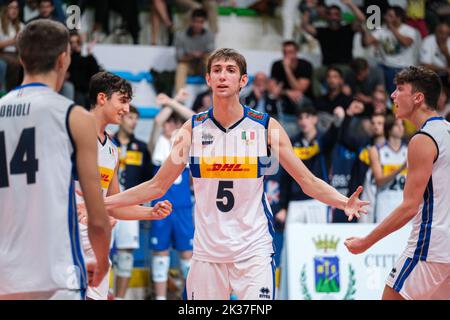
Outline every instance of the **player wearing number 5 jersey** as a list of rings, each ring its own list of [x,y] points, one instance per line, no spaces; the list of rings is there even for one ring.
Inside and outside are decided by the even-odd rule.
[[[380,222],[394,209],[402,202],[403,196],[403,192],[406,176],[406,166],[407,146],[402,140],[404,132],[404,128],[402,120],[393,118],[395,117],[390,115],[386,117],[384,128],[384,132],[386,139],[385,144],[378,146],[374,146],[369,149],[369,157],[370,165],[377,188],[375,208],[375,222]]]
[[[0,100],[0,299],[83,299],[87,284],[87,272],[79,240],[74,188],[74,172],[78,173],[82,190],[86,195],[86,205],[89,215],[88,234],[98,264],[91,285],[97,286],[108,270],[108,254],[111,231],[101,196],[100,178],[97,168],[97,154],[95,124],[93,117],[85,110],[57,93],[61,88],[70,60],[69,33],[64,25],[48,20],[38,20],[29,24],[19,35],[17,40],[20,58],[25,70],[23,85],[13,90]]]
[[[193,180],[195,196],[195,228],[193,258],[186,285],[187,299],[229,299],[231,290],[240,299],[274,299],[273,238],[273,219],[263,186],[264,173],[274,164],[267,163],[268,158],[272,153],[308,195],[335,207],[343,209],[350,216],[359,215],[366,203],[357,199],[362,187],[350,198],[345,197],[323,181],[315,177],[295,154],[287,134],[278,122],[265,114],[254,111],[240,104],[239,92],[248,82],[245,58],[233,49],[218,49],[208,59],[206,80],[213,93],[213,106],[209,111],[196,115],[185,123],[175,139],[172,152],[153,179],[122,193],[106,199],[107,207],[112,208],[138,203],[158,198],[165,193],[189,162]]]

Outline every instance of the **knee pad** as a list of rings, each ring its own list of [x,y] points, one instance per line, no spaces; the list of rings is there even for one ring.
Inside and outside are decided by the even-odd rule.
[[[190,268],[191,262],[191,260],[189,259],[181,259],[180,262],[180,266],[182,274],[185,280],[186,278],[187,280],[187,276]]]
[[[168,274],[170,263],[170,257],[168,256],[153,256],[152,263],[152,278],[153,282],[166,282],[168,279]]]
[[[130,278],[131,276],[132,271],[134,262],[134,257],[132,253],[127,251],[120,250],[116,253],[115,262],[115,271],[117,276]]]

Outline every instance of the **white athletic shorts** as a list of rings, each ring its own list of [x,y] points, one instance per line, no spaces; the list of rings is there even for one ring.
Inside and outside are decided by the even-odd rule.
[[[327,217],[328,213],[328,206],[319,201],[314,199],[309,200],[295,201],[290,201],[288,207],[287,214],[286,223],[292,223],[296,222],[305,223],[327,223],[328,221]]]
[[[231,291],[240,300],[275,300],[275,263],[271,257],[260,257],[256,256],[247,260],[233,263],[211,263],[192,259],[190,268],[186,282],[186,294],[185,298],[189,300],[230,300]]]
[[[450,263],[440,263],[423,261],[419,261],[410,258],[403,254],[399,259],[386,280],[386,285],[392,288],[404,298],[408,300],[450,300]]]
[[[81,296],[81,290],[66,290],[62,289],[54,291],[32,292],[25,292],[6,295],[0,296],[0,300],[81,300],[85,298]]]
[[[108,271],[104,278],[98,287],[94,287],[88,286],[86,294],[87,298],[95,300],[107,300],[109,291],[110,271]],[[90,261],[95,261],[96,258],[88,237],[88,233],[84,226],[80,224],[80,236],[83,252],[85,259],[86,264]],[[110,265],[111,267],[111,260]]]
[[[115,247],[118,249],[139,249],[139,221],[127,221],[119,220],[116,225],[114,229],[114,235]]]

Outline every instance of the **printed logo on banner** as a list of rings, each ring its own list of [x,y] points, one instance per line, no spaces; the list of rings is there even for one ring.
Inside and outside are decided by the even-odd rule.
[[[315,293],[322,296],[314,297],[314,299],[337,299],[336,294],[341,292],[341,287],[340,260],[336,253],[338,244],[340,239],[333,236],[330,237],[326,235],[322,237],[320,235],[312,240],[316,248],[317,254],[314,258],[313,264],[314,268],[314,275]],[[348,287],[344,295],[343,300],[353,300],[355,292],[356,294],[354,271],[353,267],[349,263],[348,275],[349,273]],[[305,263],[300,274],[302,292],[304,300],[312,300],[313,298],[307,284],[307,270]]]

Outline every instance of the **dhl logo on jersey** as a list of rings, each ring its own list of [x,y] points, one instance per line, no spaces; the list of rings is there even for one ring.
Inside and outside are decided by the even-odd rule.
[[[99,167],[99,170],[101,178],[101,183],[102,189],[107,190],[108,190],[110,184],[113,176],[114,174],[114,170],[107,168],[103,167]]]
[[[257,178],[258,172],[258,161],[257,157],[202,157],[200,160],[200,176],[203,178],[222,178],[226,179],[249,178]]]
[[[399,169],[401,166],[402,168],[402,164],[396,165],[398,164],[389,164],[387,165],[383,165],[383,173],[384,175],[388,175]],[[398,174],[407,176],[407,168],[405,168]]]
[[[319,154],[320,151],[319,146],[316,142],[314,145],[307,147],[294,147],[293,149],[296,155],[296,156],[302,160],[308,160],[315,156]]]

